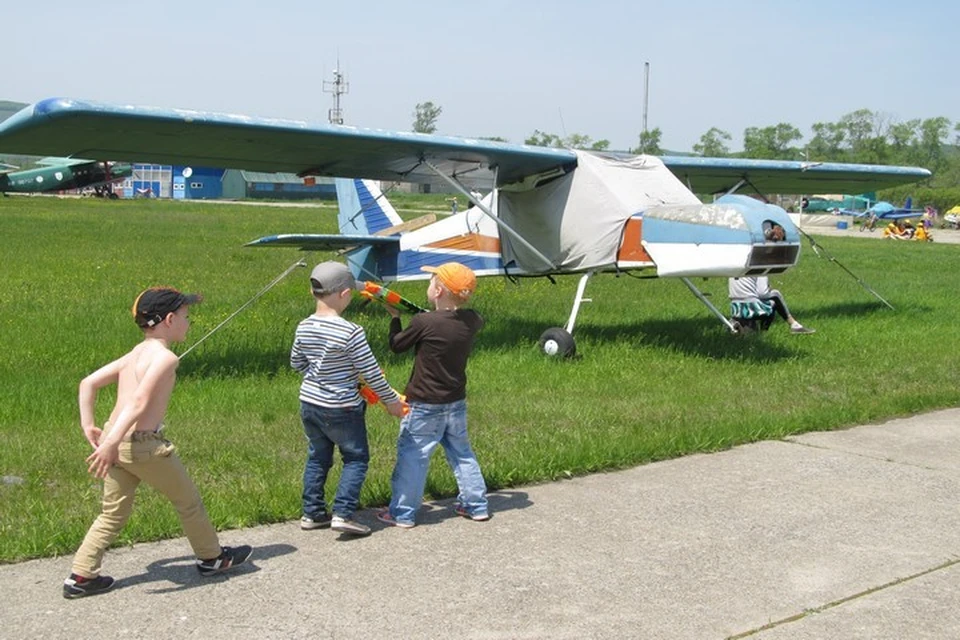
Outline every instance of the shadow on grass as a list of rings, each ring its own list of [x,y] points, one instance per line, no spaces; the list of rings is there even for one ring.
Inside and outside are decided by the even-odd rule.
[[[735,336],[715,318],[705,315],[682,319],[638,321],[598,326],[584,323],[577,326],[574,336],[578,343],[585,339],[594,342],[620,342],[629,347],[660,347],[693,355],[722,359],[750,360],[760,362],[769,362],[797,356],[795,349],[765,342],[762,335]],[[250,375],[274,376],[289,371],[289,350],[285,347],[257,349],[246,346],[238,346],[221,352],[191,353],[182,362],[178,374],[184,377],[240,377]],[[541,334],[552,325],[545,322],[516,317],[487,325],[479,334],[474,351],[520,348],[524,342],[537,342]],[[797,307],[798,318],[862,317],[891,310],[878,301],[842,303],[820,307]],[[395,354],[380,348],[378,357],[384,365],[410,362],[410,354]],[[770,332],[785,330],[782,322],[777,319]],[[373,342],[377,336],[367,336]]]
[[[229,349],[224,353],[191,353],[184,358],[178,369],[178,376],[185,377],[195,376],[200,377],[236,377],[257,374],[271,376],[287,372],[290,368],[289,362],[290,354],[289,349],[273,348],[258,349],[243,347],[244,348]]]
[[[631,348],[652,347],[718,359],[745,359],[766,362],[795,357],[798,353],[793,349],[765,341],[763,335],[733,335],[721,323],[710,318],[697,318],[665,320],[647,320],[634,323],[620,323],[612,325],[597,326],[582,324],[575,329],[574,337],[579,346],[583,341],[620,343]],[[488,349],[499,350],[518,343],[518,336],[524,336],[536,341],[548,325],[515,318],[496,329],[487,326],[478,338],[477,349]]]
[[[871,315],[875,313],[892,313],[890,309],[877,299],[869,302],[850,302],[810,308],[801,308],[796,312],[797,318],[812,316],[819,318],[848,317],[859,317]],[[912,306],[910,310],[924,312],[934,311],[931,307],[925,306],[916,307]],[[888,299],[898,312],[903,307]],[[791,308],[792,312],[796,310]]]
[[[226,573],[202,578],[196,569],[194,556],[183,556],[159,560],[149,564],[144,573],[117,580],[117,587],[123,588],[141,584],[166,582],[174,585],[147,590],[149,594],[160,594],[182,591],[221,581],[232,577],[256,572],[260,570],[256,562],[292,553],[298,549],[290,544],[273,544],[255,547],[253,555],[251,559]]]

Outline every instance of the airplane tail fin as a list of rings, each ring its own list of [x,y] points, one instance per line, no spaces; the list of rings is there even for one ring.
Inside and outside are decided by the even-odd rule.
[[[336,178],[335,183],[339,207],[338,220],[339,233],[345,236],[371,236],[392,234],[389,230],[403,223],[402,219],[374,181],[359,179]],[[396,243],[383,246],[363,242],[355,245],[347,251],[345,256],[349,267],[356,278],[360,280],[383,280],[397,268],[387,266],[395,262],[398,248]]]
[[[402,223],[402,220],[376,184],[371,180],[336,178],[335,183],[339,208],[338,221],[340,233],[346,235],[371,235]]]
[[[908,196],[905,201],[904,208],[905,209],[912,209],[912,197]]]

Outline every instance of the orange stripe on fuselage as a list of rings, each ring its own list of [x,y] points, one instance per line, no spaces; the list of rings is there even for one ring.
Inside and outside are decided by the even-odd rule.
[[[498,238],[476,234],[465,234],[463,235],[444,239],[437,242],[426,244],[422,247],[436,249],[450,249],[468,251],[474,251],[496,253],[500,253],[500,242]]]
[[[626,223],[621,244],[619,248],[617,258],[618,262],[652,262],[651,258],[644,248],[641,243],[642,235],[642,218],[632,217]]]

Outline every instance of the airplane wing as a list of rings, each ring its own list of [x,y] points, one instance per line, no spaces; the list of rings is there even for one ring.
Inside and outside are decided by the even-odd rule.
[[[353,235],[325,234],[282,234],[263,237],[249,242],[244,246],[257,247],[272,247],[285,246],[296,247],[302,250],[328,251],[353,248],[360,246],[380,246],[399,245],[401,236]]]
[[[0,149],[10,153],[49,154],[166,164],[205,166],[340,177],[363,177],[383,180],[421,182],[437,180],[427,162],[447,176],[454,176],[465,185],[486,188],[510,184],[531,176],[563,174],[578,165],[574,151],[470,139],[188,110],[98,103],[54,97],[31,105],[0,124]],[[743,180],[765,193],[799,193],[829,191],[856,193],[928,178],[931,172],[920,168],[670,156],[662,159],[668,168],[697,193],[723,193]]]
[[[31,105],[0,124],[0,149],[29,149],[32,154],[57,154],[139,162],[217,167],[338,177],[356,177],[414,182],[436,180],[436,174],[423,163],[427,160],[447,175],[454,175],[465,184],[493,188],[495,176],[498,184],[506,184],[530,175],[553,171],[576,164],[576,155],[568,150],[507,144],[483,140],[449,137],[208,112],[117,105],[53,98]]]
[[[86,159],[77,158],[55,157],[46,157],[36,161],[35,164],[39,166],[72,166],[80,164],[86,164],[94,161]]]
[[[670,170],[695,193],[723,193],[736,186],[743,180],[746,187],[753,187],[759,193],[808,193],[813,189],[825,189],[845,193],[860,193],[925,179],[931,176],[931,172],[923,168],[875,165],[724,158],[666,156],[660,158]]]

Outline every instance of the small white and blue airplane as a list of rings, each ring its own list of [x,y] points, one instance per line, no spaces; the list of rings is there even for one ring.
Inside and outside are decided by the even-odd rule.
[[[539,343],[547,354],[571,355],[576,351],[572,333],[589,279],[596,274],[641,271],[653,276],[679,278],[733,332],[736,327],[696,289],[689,277],[724,277],[781,273],[798,263],[801,235],[783,209],[734,192],[746,187],[757,193],[862,192],[928,178],[930,171],[914,167],[617,154],[527,146],[492,141],[176,109],[109,104],[52,97],[29,106],[0,124],[0,152],[110,158],[123,161],[215,167],[405,182],[445,182],[473,204],[466,210],[424,226],[403,224],[369,181],[345,180],[337,184],[341,205],[339,235],[294,234],[271,236],[254,241],[253,246],[296,246],[309,250],[343,249],[356,277],[387,282],[426,278],[420,267],[458,260],[482,275],[523,276],[581,275],[568,323],[545,331]],[[765,232],[774,224],[785,228],[784,241],[768,241]],[[695,194],[713,194],[714,200],[706,205]],[[481,199],[475,189],[488,192]]]

